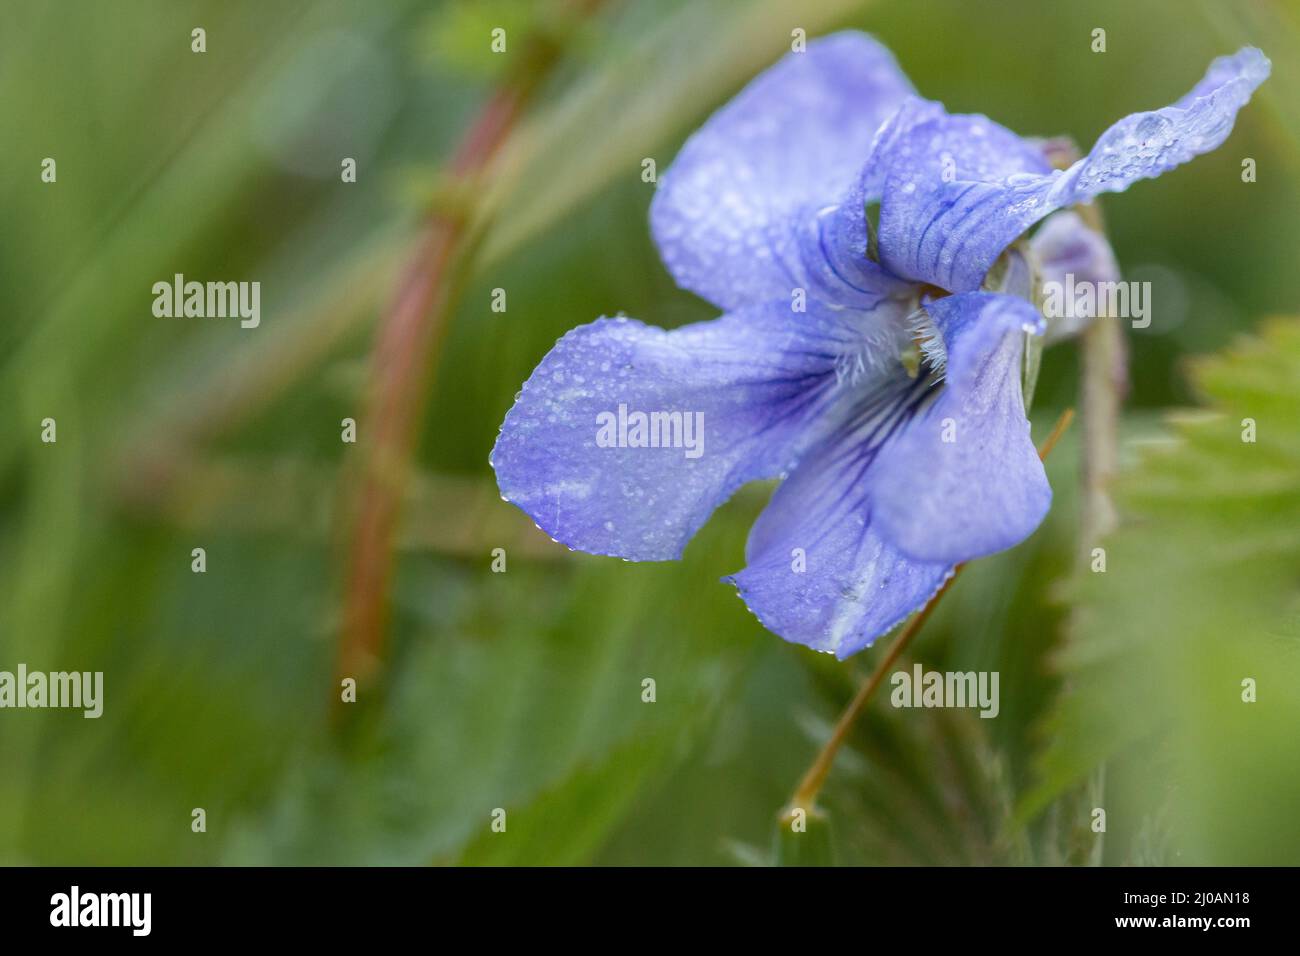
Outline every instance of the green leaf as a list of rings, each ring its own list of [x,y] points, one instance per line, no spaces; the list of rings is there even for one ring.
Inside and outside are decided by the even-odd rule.
[[[693,548],[679,565],[636,565],[580,555],[538,563],[511,550],[507,573],[491,574],[486,545],[475,567],[437,557],[404,561],[397,587],[399,642],[390,650],[392,678],[385,693],[357,701],[353,734],[345,747],[322,747],[286,772],[279,802],[265,814],[250,820],[229,851],[229,862],[373,863],[578,864],[590,861],[647,790],[659,784],[703,739],[753,647],[758,625],[736,627],[735,600],[703,569],[714,557],[704,548]],[[744,527],[723,522],[709,537],[738,551]],[[689,607],[698,630],[680,627],[680,616],[653,612],[663,607]],[[506,810],[505,833],[490,829],[495,810]],[[317,837],[323,830],[338,835],[326,846]]]
[[[644,787],[655,779],[655,773],[671,755],[671,734],[660,733],[624,743],[597,763],[582,766],[558,786],[541,794],[519,810],[508,810],[506,831],[493,832],[484,817],[480,836],[469,844],[456,862],[461,865],[514,865],[545,861],[551,865],[580,865],[589,862],[615,825],[620,822]]]
[[[1093,571],[1084,571],[1072,590],[1078,609],[1076,624],[1058,663],[1070,689],[1049,725],[1050,743],[1039,765],[1041,783],[1020,808],[1030,815],[1109,758],[1120,756],[1102,799],[1111,830],[1140,845],[1145,812],[1167,799],[1169,842],[1182,863],[1259,863],[1293,861],[1299,845],[1300,740],[1294,732],[1300,718],[1300,487],[1300,322],[1274,321],[1224,354],[1195,363],[1193,379],[1210,403],[1210,412],[1176,417],[1166,439],[1148,445],[1115,490],[1124,523],[1093,556]]]
[[[850,754],[842,754],[825,798],[844,833],[840,846],[848,862],[876,865],[1007,865],[1027,862],[1028,848],[1020,830],[1008,826],[1011,801],[1010,782],[1004,755],[990,744],[986,721],[966,710],[917,710],[892,707],[886,694],[879,696],[860,719],[849,738]],[[898,670],[910,669],[909,661],[900,659]]]

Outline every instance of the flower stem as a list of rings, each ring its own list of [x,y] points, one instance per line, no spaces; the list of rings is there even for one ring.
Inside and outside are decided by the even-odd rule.
[[[902,631],[840,717],[828,741],[817,755],[792,795],[786,814],[798,807],[812,812],[815,807],[816,799],[831,769],[835,757],[852,725],[898,658],[919,631],[938,602],[964,568],[963,564],[955,567],[952,574]]]
[[[1080,460],[1081,505],[1078,568],[1087,568],[1097,544],[1118,526],[1118,514],[1109,488],[1118,470],[1120,409],[1128,388],[1127,349],[1119,317],[1102,313],[1098,315],[1083,332],[1080,345],[1080,399],[1083,433]],[[1084,799],[1090,807],[1102,804],[1105,785],[1105,762],[1097,767],[1090,782],[1089,793],[1076,793],[1074,799]],[[1105,228],[1099,204],[1095,201],[1075,207],[1087,226],[1104,236]],[[1104,834],[1097,834],[1085,862],[1099,866],[1103,860]],[[1063,692],[1071,690],[1067,682]]]
[[[1081,361],[1080,405],[1083,432],[1081,462],[1082,501],[1080,539],[1082,557],[1086,559],[1099,540],[1116,527],[1119,519],[1108,488],[1118,469],[1118,432],[1120,407],[1127,390],[1127,349],[1118,317],[1103,314],[1096,317],[1082,333],[1080,349]],[[1093,202],[1075,208],[1089,227],[1104,235],[1105,230],[1098,204]]]
[[[921,629],[935,607],[965,566],[964,562],[956,566],[948,579],[904,628],[840,717],[830,737],[816,756],[796,788],[787,806],[782,812],[782,817],[788,817],[794,809],[803,809],[810,813],[815,810],[816,799],[832,767],[835,758],[853,724],[899,657]],[[1072,421],[1074,413],[1072,408],[1067,408],[1061,415],[1038,450],[1040,459],[1046,459]]]
[[[369,678],[379,667],[388,625],[388,597],[393,561],[393,543],[402,499],[433,374],[435,357],[467,271],[463,264],[480,238],[471,226],[473,200],[484,173],[517,124],[525,106],[563,52],[555,39],[541,30],[525,39],[513,72],[486,104],[450,161],[444,193],[449,200],[430,213],[389,309],[379,325],[372,357],[366,412],[361,428],[365,441],[355,493],[350,496],[351,525],[346,547],[342,626],[336,664],[338,677]],[[601,0],[573,0],[571,6],[578,15],[591,14]]]

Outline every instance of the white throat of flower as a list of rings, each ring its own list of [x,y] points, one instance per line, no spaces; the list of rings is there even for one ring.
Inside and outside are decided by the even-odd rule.
[[[898,359],[909,377],[915,380],[924,370],[932,381],[941,382],[945,379],[948,354],[943,335],[927,310],[923,290],[915,300],[915,306],[903,321],[904,339],[899,348]],[[980,290],[1017,296],[1028,300],[1041,310],[1040,293],[1041,283],[1040,268],[1028,244],[1018,240],[1006,249],[985,277]],[[1022,364],[1022,386],[1027,406],[1032,396],[1042,344],[1041,338],[1026,330]]]
[[[923,305],[918,307],[905,318],[905,328],[910,340],[900,355],[900,360],[910,378],[916,378],[920,372],[922,365],[937,379],[942,380],[946,370],[947,352],[942,334]]]

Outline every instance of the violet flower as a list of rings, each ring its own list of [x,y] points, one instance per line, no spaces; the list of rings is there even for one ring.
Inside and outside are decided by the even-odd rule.
[[[504,499],[522,507],[551,537],[573,549],[637,561],[676,559],[699,527],[742,483],[784,478],[748,536],[745,569],[729,577],[760,622],[783,638],[844,657],[865,647],[927,601],[961,562],[1014,546],[1040,525],[1052,494],[1031,440],[1022,395],[1021,365],[1028,340],[1046,329],[1031,295],[1035,275],[1106,273],[1115,269],[1108,245],[1068,211],[1045,223],[1036,244],[1016,241],[1054,211],[1155,176],[1221,145],[1270,63],[1253,47],[1214,62],[1203,80],[1174,106],[1126,117],[1103,134],[1088,156],[1063,169],[1052,169],[1044,144],[1022,138],[983,116],[949,115],[940,104],[919,99],[889,52],[867,35],[843,32],[811,44],[762,74],[691,137],[661,181],[649,214],[655,241],[674,279],[724,311],[719,319],[667,331],[624,317],[598,319],[565,335],[534,371],[504,422],[491,459]]]

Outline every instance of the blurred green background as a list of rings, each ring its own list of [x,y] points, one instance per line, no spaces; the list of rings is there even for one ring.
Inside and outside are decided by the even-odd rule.
[[[1255,43],[1275,68],[1221,150],[1103,205],[1125,277],[1153,282],[1154,323],[1131,337],[1133,387],[1124,423],[1126,478],[1107,574],[1075,581],[1077,426],[1048,462],[1057,500],[1047,524],[1022,546],[968,568],[905,657],[931,669],[1000,671],[1001,713],[893,710],[882,693],[859,723],[822,796],[836,861],[852,863],[1300,863],[1300,338],[1288,324],[1241,344],[1268,315],[1300,315],[1300,10],[1294,2],[1003,2],[610,2],[584,20],[549,2],[0,2],[0,211],[0,403],[0,670],[103,670],[104,717],[55,710],[0,710],[0,863],[351,863],[771,863],[775,816],[880,648],[840,664],[766,634],[718,577],[741,567],[744,536],[768,489],[751,487],[725,506],[676,564],[638,565],[565,552],[499,499],[487,458],[502,417],[533,366],[569,327],[620,311],[666,327],[712,317],[710,306],[673,287],[648,236],[644,156],[665,168],[690,130],[790,45],[790,30],[866,29],[885,41],[923,94],[1031,135],[1069,134],[1085,146],[1119,116],[1172,103],[1216,56]],[[346,509],[368,435],[363,402],[375,333],[424,216],[446,199],[442,166],[510,63],[488,49],[494,26],[514,40],[538,31],[563,50],[474,200],[490,213],[472,257],[456,266],[463,293],[439,344],[398,545],[391,625],[381,664],[354,704],[337,706]],[[180,272],[191,278],[261,281],[262,323],[153,317],[151,284]],[[1073,347],[1047,352],[1032,417],[1040,438],[1078,389]],[[1201,403],[1221,411],[1168,425],[1163,410]],[[1238,419],[1259,420],[1258,445],[1240,443]],[[358,446],[339,441],[343,417],[362,422]],[[1233,349],[1202,367],[1194,385],[1185,359]],[[357,159],[357,183],[340,182],[340,158]],[[1240,701],[1241,678],[1258,679],[1258,702]],[[1093,806],[1108,811],[1104,837],[1089,830]],[[491,549],[506,548],[508,572],[491,573]],[[192,28],[207,30],[207,53],[190,52]],[[57,159],[57,183],[40,181],[42,158]],[[491,289],[508,290],[508,312],[490,310]],[[1242,158],[1257,160],[1258,182],[1241,182]],[[1090,52],[1093,28],[1107,30],[1107,53]],[[57,444],[40,442],[44,418],[57,420]],[[206,548],[207,573],[191,573],[194,547]],[[506,834],[488,828],[496,807],[508,811]],[[641,702],[642,678],[656,679],[657,702]],[[207,811],[207,832],[191,832],[195,807]]]

